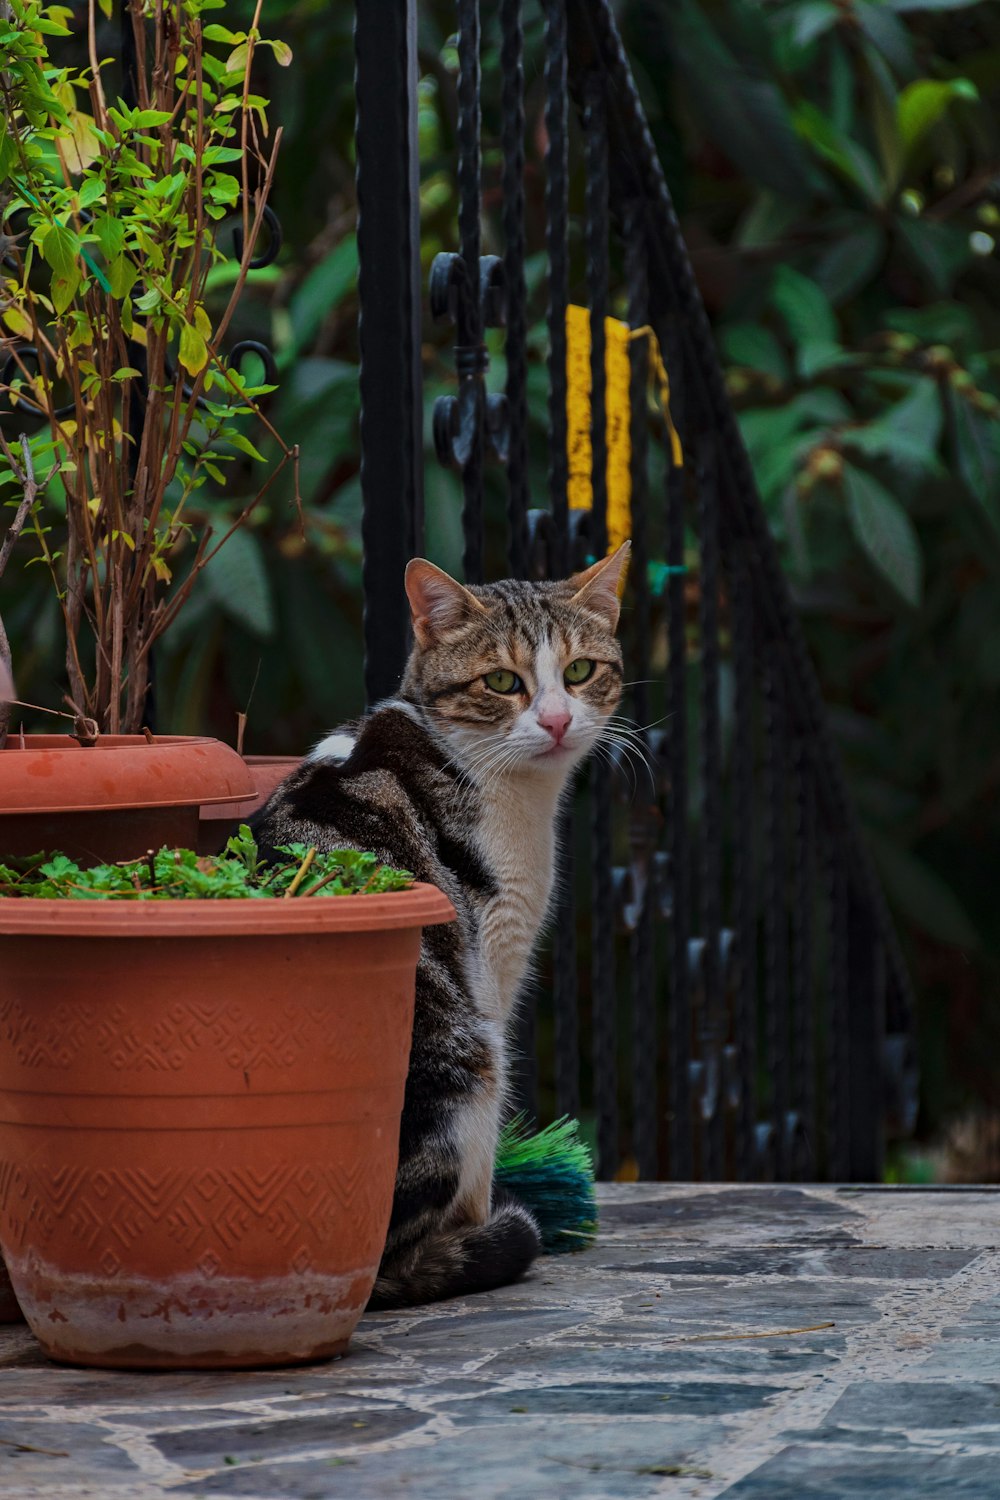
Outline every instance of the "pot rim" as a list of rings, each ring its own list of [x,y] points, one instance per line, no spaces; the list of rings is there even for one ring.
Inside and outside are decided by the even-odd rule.
[[[83,746],[69,734],[25,735],[23,744],[8,741],[0,752],[0,815],[7,818],[196,806],[206,802],[234,806],[255,796],[254,782],[245,763],[233,748],[210,736],[101,735],[94,746]],[[50,771],[30,770],[33,760],[43,765],[48,760]],[[43,793],[51,778],[51,802]]]
[[[417,881],[409,890],[376,894],[302,898],[268,898],[138,901],[47,899],[0,897],[0,935],[96,938],[243,937],[257,935],[348,933],[403,929],[443,924],[456,920],[455,908],[447,896],[435,886]]]
[[[20,740],[8,742],[4,747],[4,753],[22,754],[44,750],[68,750],[83,752],[139,749],[146,751],[155,748],[225,743],[213,736],[207,735],[123,734],[99,734],[94,745],[82,745],[75,735],[68,733],[26,733],[22,747]]]

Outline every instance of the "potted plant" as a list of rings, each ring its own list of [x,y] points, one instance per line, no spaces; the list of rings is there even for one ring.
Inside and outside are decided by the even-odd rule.
[[[81,857],[119,858],[165,842],[195,844],[200,803],[239,802],[253,796],[253,781],[234,751],[206,740],[197,746],[144,734],[152,648],[182,609],[201,572],[236,529],[245,524],[280,470],[298,459],[274,432],[260,406],[272,383],[245,373],[246,344],[224,353],[224,342],[248,276],[275,224],[267,208],[281,131],[268,135],[266,103],[251,87],[254,53],[266,47],[285,65],[289,49],[259,33],[260,9],[246,33],[203,21],[201,0],[165,0],[155,7],[125,5],[122,90],[115,99],[96,44],[101,20],[90,0],[87,67],[56,67],[48,49],[68,34],[66,9],[36,0],[9,0],[0,32],[5,128],[0,144],[0,312],[5,340],[0,359],[0,494],[14,513],[0,556],[1,572],[17,540],[53,578],[65,632],[66,705],[76,738],[10,736],[8,712],[0,706],[0,806],[0,852],[52,846],[52,818],[62,847]],[[225,496],[226,466],[237,459],[263,462],[246,429],[248,421],[264,423],[281,456],[251,498],[234,507]],[[228,262],[218,237],[234,223],[235,262]],[[212,275],[230,288],[223,306],[209,296]],[[91,820],[81,831],[68,822],[77,812]],[[8,644],[0,626],[0,655],[9,664]]]
[[[246,826],[216,859],[168,849],[142,861],[84,870],[61,856],[0,873],[0,1244],[27,1321],[50,1356],[75,1363],[123,1367],[274,1365],[330,1356],[343,1350],[372,1290],[391,1210],[421,928],[455,916],[444,894],[377,865],[374,855],[289,848],[282,863],[264,867]]]

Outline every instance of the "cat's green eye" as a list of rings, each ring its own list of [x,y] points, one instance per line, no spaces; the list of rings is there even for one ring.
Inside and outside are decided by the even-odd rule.
[[[484,679],[488,687],[496,693],[507,695],[520,691],[523,685],[520,678],[514,673],[508,670],[498,670],[486,674]]]
[[[590,659],[580,658],[570,663],[565,670],[564,679],[567,684],[578,685],[588,680],[592,675],[595,669],[596,663]]]

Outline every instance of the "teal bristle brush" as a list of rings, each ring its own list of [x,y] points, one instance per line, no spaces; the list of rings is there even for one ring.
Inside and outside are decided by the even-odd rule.
[[[501,1134],[496,1157],[495,1184],[508,1191],[534,1214],[542,1234],[543,1253],[556,1254],[588,1248],[596,1238],[598,1213],[591,1153],[580,1137],[578,1122],[564,1117],[536,1133],[530,1133],[522,1115],[507,1123]]]

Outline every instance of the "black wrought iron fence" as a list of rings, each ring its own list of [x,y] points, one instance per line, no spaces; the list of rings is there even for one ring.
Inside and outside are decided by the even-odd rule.
[[[545,228],[531,241],[525,218],[523,21],[540,19],[532,0],[501,0],[483,16],[500,41],[501,99],[484,127],[502,162],[485,212],[478,0],[456,0],[458,249],[435,260],[426,289],[420,285],[416,114],[417,0],[356,6],[366,686],[372,700],[396,687],[407,648],[402,565],[422,545],[421,360],[425,320],[449,321],[454,328],[455,393],[439,400],[432,419],[439,458],[460,472],[465,578],[484,578],[487,536],[502,522],[510,573],[554,578],[604,552],[626,506],[633,548],[625,615],[630,705],[643,757],[595,761],[565,828],[563,889],[543,978],[524,1013],[520,1091],[525,1106],[594,1117],[600,1175],[610,1177],[628,1160],[640,1176],[870,1179],[880,1176],[885,1136],[912,1128],[916,1092],[910,986],[890,921],[858,832],[812,671],[744,451],[666,184],[607,0],[544,0]],[[547,494],[530,495],[528,379],[538,362],[528,333],[537,319],[547,324]],[[608,388],[608,338],[622,346],[629,366],[623,447],[619,388]],[[491,386],[484,330],[504,326],[505,389]],[[582,214],[571,211],[571,160],[583,156],[585,192]],[[544,251],[544,308],[526,286],[526,266]],[[504,473],[505,499],[483,481],[490,463]],[[591,453],[581,472],[580,400]],[[573,373],[582,347],[589,394]]]

